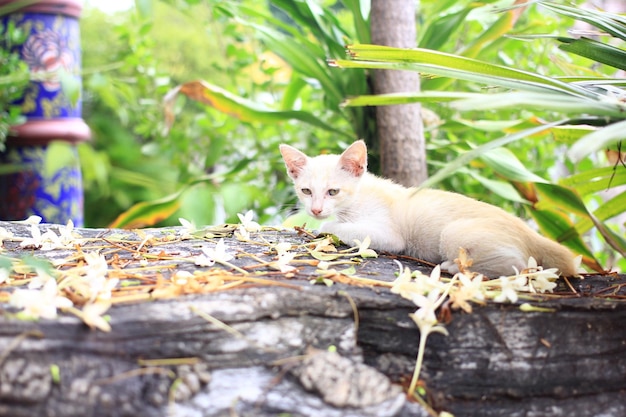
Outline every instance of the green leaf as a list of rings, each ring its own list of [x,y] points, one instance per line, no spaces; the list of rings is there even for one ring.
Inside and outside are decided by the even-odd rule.
[[[310,124],[341,135],[348,138],[353,139],[352,135],[328,125],[309,112],[293,110],[280,111],[268,108],[259,103],[243,98],[205,81],[199,80],[182,84],[169,91],[164,100],[165,104],[166,122],[169,130],[174,122],[174,111],[175,99],[180,93],[191,99],[213,107],[219,111],[237,118],[244,122],[276,123],[294,119]]]
[[[344,40],[347,36],[336,16],[329,8],[320,6],[319,1],[313,0],[296,1],[290,0],[273,0],[271,4],[283,10],[289,17],[295,21],[299,31],[286,31],[296,38],[296,43],[301,44],[308,43],[308,39],[299,35],[306,32],[305,28],[311,31],[321,44],[328,48],[331,56],[339,56],[343,54],[343,50]],[[265,24],[264,29],[272,30]]]
[[[211,182],[207,181],[190,187],[183,192],[180,197],[180,204],[179,215],[197,225],[212,224],[214,222],[216,190]]]
[[[464,172],[472,177],[482,184],[484,187],[507,200],[519,203],[523,203],[527,204],[529,202],[520,196],[519,192],[509,183],[501,181],[494,180],[484,177],[477,173],[473,171],[469,170],[463,170],[460,172]]]
[[[148,19],[153,17],[154,13],[154,7],[153,0],[135,0],[135,6],[141,17]]]
[[[339,273],[347,276],[351,276],[356,274],[356,269],[354,266],[350,266],[350,267],[338,271]]]
[[[590,154],[626,138],[626,120],[609,125],[609,126],[597,130],[585,136],[576,142],[568,151],[569,158],[574,162],[578,162]]]
[[[51,263],[46,259],[44,259],[28,255],[21,258],[22,264],[28,268],[33,272],[39,269],[43,271],[47,274],[54,277],[55,275],[55,270]]]
[[[148,202],[141,202],[134,205],[129,209],[119,215],[108,227],[111,228],[125,228],[127,229],[140,228],[154,225],[159,222],[164,220],[176,212],[180,206],[180,194],[186,189],[184,188],[175,193],[160,199]]]
[[[301,77],[295,74],[292,77],[283,94],[280,108],[283,110],[293,109],[295,103],[298,99],[299,95],[302,90],[307,84],[305,80]]]
[[[172,185],[163,181],[163,179],[156,178],[146,173],[136,172],[129,169],[125,169],[118,166],[110,171],[110,177],[114,179],[130,185],[135,185],[144,188],[148,188],[154,190],[158,190],[162,191],[167,189],[171,189]]]
[[[590,39],[584,38],[575,39],[571,38],[559,38],[559,41],[564,43],[558,47],[562,50],[579,55],[597,62],[605,64],[619,69],[626,70],[626,51],[605,43]]]
[[[12,260],[9,258],[5,256],[0,255],[0,269],[3,269],[10,272],[12,271]]]
[[[259,192],[259,188],[247,183],[240,183],[231,181],[223,184],[220,189],[220,193],[222,197],[227,219],[232,219],[233,221],[237,221],[236,213],[247,211],[254,204],[255,194]]]
[[[28,170],[30,168],[28,164],[4,164],[0,165],[0,175],[3,175],[15,173]]]
[[[525,8],[513,6],[510,10],[503,11],[498,19],[477,36],[468,41],[467,45],[458,52],[458,54],[469,58],[475,58],[481,53],[491,50],[514,26],[524,9]],[[427,89],[446,90],[453,80],[448,78],[446,79],[439,78],[425,80],[423,86]],[[478,2],[469,4],[471,8],[474,4],[480,6],[485,6],[485,2]],[[491,9],[488,13],[492,13]]]
[[[536,183],[536,189],[540,197],[536,207],[539,209],[557,208],[566,213],[575,213],[576,215],[584,217],[589,216],[589,212],[579,196],[574,192],[567,188],[553,184],[545,183]]]
[[[556,241],[560,242],[571,249],[574,253],[582,255],[584,260],[585,264],[591,264],[599,266],[599,264],[589,249],[576,231],[568,217],[562,213],[551,210],[544,210],[530,209],[529,213],[535,221],[544,235],[549,237]]]
[[[61,383],[61,374],[59,365],[55,364],[50,364],[49,368],[52,382],[57,385]]]
[[[607,243],[614,249],[624,258],[626,258],[626,239],[621,235],[616,233],[607,227],[603,224],[596,224],[596,226]]]
[[[354,20],[354,24],[357,36],[359,42],[364,43],[370,43],[370,28],[369,24],[370,6],[369,2],[357,0],[344,0],[343,2],[346,8],[348,8],[351,12]]]
[[[485,152],[479,157],[489,166],[505,178],[512,181],[523,182],[547,183],[548,181],[528,170],[516,156],[509,150],[505,148],[499,148]]]
[[[626,191],[625,191],[603,203],[593,212],[593,216],[599,221],[604,221],[626,212]],[[580,234],[587,232],[594,226],[594,222],[589,216],[576,223],[576,228]]]
[[[466,17],[472,10],[481,5],[478,3],[473,3],[468,7],[456,12],[443,15],[429,23],[422,33],[418,46],[422,48],[437,50],[441,48],[450,38],[450,36],[459,30],[462,26]]]
[[[626,18],[621,15],[598,10],[594,10],[589,8],[584,9],[555,3],[542,0],[539,4],[557,13],[583,21],[608,33],[626,42]]]
[[[596,130],[596,128],[591,126],[585,125],[567,125],[565,126],[560,126],[554,127],[551,131],[553,136],[556,141],[570,145],[583,137],[591,132]]]
[[[46,150],[43,173],[46,178],[52,178],[63,169],[70,167],[78,167],[79,164],[77,151],[75,146],[65,141],[54,141],[49,144]]]
[[[576,96],[593,98],[595,95],[575,85],[566,83],[557,79],[530,72],[504,66],[492,64],[474,59],[446,53],[419,48],[411,49],[396,48],[376,45],[348,45],[348,52],[354,61],[342,60],[331,61],[333,64],[343,68],[397,69],[417,71],[427,74],[431,74],[477,82],[509,88],[543,92],[549,91]]]
[[[225,136],[212,136],[208,152],[206,153],[205,158],[204,166],[209,167],[214,167],[223,156],[224,158],[224,153],[229,141]]]
[[[615,167],[604,167],[584,171],[566,178],[559,180],[561,185],[574,189],[581,195],[587,195],[613,187],[626,184],[626,170]]]
[[[311,256],[312,256],[316,259],[322,261],[332,261],[337,259],[341,257],[341,254],[331,253],[322,252],[318,251],[308,250]]]
[[[77,145],[77,149],[80,162],[84,183],[87,188],[93,182],[102,191],[106,192],[109,188],[109,182],[108,173],[110,168],[110,164],[108,156],[105,152],[95,150],[90,143],[81,142]]]
[[[309,283],[312,285],[320,285],[322,284],[330,287],[335,283],[330,279],[324,278],[320,276],[314,279],[309,280]]]
[[[420,102],[444,102],[462,99],[478,97],[484,97],[484,94],[474,93],[455,92],[435,91],[426,91],[428,92],[405,93],[396,93],[373,95],[363,95],[346,99],[341,105],[346,107],[365,106],[374,106],[393,105]]]
[[[68,99],[72,107],[76,107],[80,99],[82,87],[80,77],[76,76],[76,75],[60,69],[59,74],[61,84],[61,88],[64,96]]]
[[[550,110],[561,113],[572,113],[576,115],[585,114],[592,114],[605,117],[610,116],[621,118],[626,110],[626,105],[616,100],[606,100],[603,95],[599,95],[596,99],[557,93],[551,91],[542,93],[534,92],[515,92],[488,94],[454,102],[451,107],[461,111],[487,110],[513,108],[524,108],[541,111]]]
[[[292,32],[293,38],[289,38],[282,33],[265,26],[256,25],[242,20],[241,23],[252,27],[257,31],[257,35],[261,38],[268,48],[278,55],[292,66],[297,71],[306,76],[317,80],[321,83],[324,90],[336,103],[340,102],[343,98],[343,93],[339,87],[336,80],[331,74],[330,70],[325,63],[326,55],[325,51],[316,43],[314,43],[305,37]]]
[[[500,132],[509,130],[513,128],[527,122],[523,120],[472,120],[457,118],[456,121],[461,124],[470,128],[487,132]]]
[[[487,45],[501,38],[512,29],[523,11],[523,8],[513,8],[505,12],[490,26],[470,43],[468,47],[463,49],[459,54],[468,57],[476,57],[479,53],[485,49]]]
[[[574,83],[583,86],[605,85],[607,84],[616,86],[621,87],[626,87],[626,79],[620,78],[609,77],[587,76],[582,75],[582,76],[571,75],[569,76],[562,76],[554,77],[565,82]]]
[[[448,177],[471,161],[481,156],[486,152],[501,147],[518,140],[537,134],[544,132],[555,126],[563,124],[566,120],[546,124],[528,129],[505,136],[482,145],[461,155],[456,159],[446,165],[420,185],[420,188],[428,188]]]
[[[612,247],[626,257],[626,241],[608,228],[602,221],[624,212],[626,205],[626,192],[605,203],[593,214],[589,212],[583,202],[572,190],[552,184],[535,184],[541,200],[535,205],[539,212],[553,212],[555,222],[553,231],[548,225],[542,225],[551,236],[560,241],[572,240],[572,229],[576,231],[578,236],[595,226],[606,241]],[[573,228],[564,229],[563,224],[558,221],[557,210],[569,225],[571,223],[566,214],[574,213],[583,218]],[[579,250],[580,243],[575,238],[568,246],[573,249]],[[564,235],[555,236],[555,230],[560,228]],[[586,259],[588,254],[582,252],[576,252],[583,254]],[[592,262],[588,258],[586,262]]]

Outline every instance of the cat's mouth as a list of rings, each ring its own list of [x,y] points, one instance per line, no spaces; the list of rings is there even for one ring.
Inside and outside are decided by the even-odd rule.
[[[309,215],[316,219],[321,220],[328,219],[326,218],[330,217],[328,214],[322,213],[315,214],[315,213],[309,211]]]

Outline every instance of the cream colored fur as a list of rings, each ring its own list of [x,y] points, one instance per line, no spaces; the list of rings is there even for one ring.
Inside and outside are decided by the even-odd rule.
[[[281,145],[280,150],[299,198],[309,215],[321,219],[334,215],[337,219],[323,224],[320,231],[337,235],[344,242],[352,244],[354,239],[362,240],[368,235],[373,249],[402,253],[434,263],[441,263],[443,268],[453,272],[458,271],[454,260],[458,257],[460,248],[465,249],[473,261],[472,269],[489,277],[511,275],[516,267],[520,271],[525,268],[531,255],[545,268],[558,268],[561,274],[567,276],[577,275],[574,257],[568,249],[536,233],[521,220],[499,208],[455,193],[429,189],[418,190],[405,187],[367,172],[367,150],[364,141],[356,141],[340,155],[324,155],[309,157],[291,146]]]

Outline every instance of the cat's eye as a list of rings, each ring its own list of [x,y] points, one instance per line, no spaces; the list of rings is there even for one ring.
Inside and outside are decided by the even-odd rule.
[[[301,191],[304,195],[311,195],[312,193],[310,189],[308,188],[302,188]]]
[[[337,189],[329,189],[327,192],[328,195],[331,196],[336,196],[339,192],[341,190]]]

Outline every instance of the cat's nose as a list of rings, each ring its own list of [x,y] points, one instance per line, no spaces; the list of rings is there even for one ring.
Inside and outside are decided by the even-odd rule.
[[[321,214],[322,210],[323,209],[312,208],[311,211],[313,215],[317,216]]]

